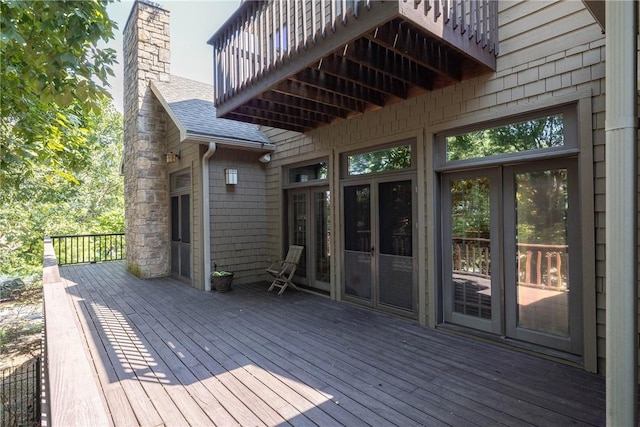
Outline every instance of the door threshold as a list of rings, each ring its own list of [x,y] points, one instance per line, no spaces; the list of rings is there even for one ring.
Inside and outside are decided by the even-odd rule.
[[[541,357],[561,363],[584,369],[583,358],[578,355],[517,340],[457,325],[446,323],[441,323],[436,326],[437,329],[444,331],[471,338],[479,339],[483,341],[498,345],[525,353]]]

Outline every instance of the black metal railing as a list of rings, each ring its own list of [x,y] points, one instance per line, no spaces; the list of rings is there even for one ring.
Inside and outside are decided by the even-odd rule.
[[[121,260],[125,259],[125,244],[124,233],[111,233],[109,234],[72,235],[50,236],[53,244],[57,260],[59,265],[63,265],[100,262]]]
[[[2,370],[0,374],[1,378],[0,391],[0,426],[6,427],[29,426],[41,426],[41,361],[40,357],[37,357],[17,368],[7,368]]]

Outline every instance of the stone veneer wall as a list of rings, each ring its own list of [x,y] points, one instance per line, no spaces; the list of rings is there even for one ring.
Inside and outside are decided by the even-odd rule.
[[[169,12],[149,3],[138,1],[134,4],[124,30],[123,43],[124,65],[124,154],[125,198],[125,235],[127,250],[127,269],[138,277],[146,278],[169,275],[169,224],[168,183],[165,159],[167,118],[148,85],[150,80],[168,81],[170,68]]]

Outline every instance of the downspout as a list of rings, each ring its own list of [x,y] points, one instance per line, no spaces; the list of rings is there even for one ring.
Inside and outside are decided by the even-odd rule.
[[[637,2],[625,1],[607,1],[605,6],[606,32],[606,104],[605,129],[606,145],[605,150],[606,164],[606,384],[606,421],[608,426],[637,426],[638,341],[637,326],[637,221],[637,99],[638,95],[637,76]]]
[[[211,244],[210,199],[210,184],[209,161],[216,151],[216,142],[209,142],[209,147],[203,156],[202,161],[202,207],[203,241],[203,261],[204,269],[205,291],[211,291],[211,283],[210,279],[211,269]]]

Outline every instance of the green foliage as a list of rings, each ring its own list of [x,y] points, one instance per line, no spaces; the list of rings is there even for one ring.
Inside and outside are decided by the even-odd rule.
[[[4,0],[0,3],[0,54],[1,58],[0,91],[2,95],[0,131],[0,185],[4,190],[0,196],[0,203],[10,198],[31,198],[33,189],[24,192],[22,186],[28,181],[38,180],[41,186],[56,187],[61,179],[77,183],[76,171],[87,165],[93,148],[87,144],[94,124],[88,119],[89,113],[98,114],[103,100],[109,96],[104,87],[108,86],[107,77],[113,74],[111,66],[115,61],[115,50],[98,48],[98,43],[112,38],[116,24],[109,19],[105,9],[109,1],[90,0],[78,1],[63,0],[53,1],[36,1]]]
[[[357,175],[410,168],[411,166],[411,146],[400,146],[378,151],[351,155],[348,158],[348,171],[350,175]]]
[[[211,273],[211,277],[225,277],[232,276],[233,274],[232,272],[226,271],[215,271]]]
[[[561,115],[555,115],[479,131],[472,132],[447,138],[447,160],[451,161],[478,158],[502,154],[513,153],[559,146],[564,145],[563,130],[563,119]]]
[[[523,243],[536,243],[550,245],[562,245],[567,244],[567,208],[568,204],[567,169],[557,169],[548,171],[521,173],[516,175],[517,231],[519,241]]]
[[[470,179],[462,179],[453,181],[451,191],[453,235],[458,238],[466,237],[469,238],[490,238],[490,209],[489,178],[472,178]]]
[[[515,176],[516,194],[517,237],[519,243],[566,244],[566,221],[568,197],[567,188],[567,171],[563,169],[547,171],[520,173]],[[561,115],[557,115],[469,133],[447,138],[447,152],[448,160],[457,160],[477,158],[494,155],[555,147],[563,145],[563,119]],[[489,180],[484,178],[453,180],[451,191],[453,232],[455,237],[489,238],[491,211],[489,192]]]
[[[0,275],[22,275],[41,273],[43,241],[44,235],[69,234],[91,234],[124,231],[124,209],[123,178],[120,174],[120,159],[122,147],[122,116],[106,101],[102,101],[99,114],[89,113],[85,119],[92,124],[92,132],[86,138],[86,146],[90,155],[84,167],[76,172],[77,182],[71,182],[58,176],[49,181],[45,179],[46,172],[36,170],[30,175],[24,177],[20,190],[11,192],[14,196],[0,204]]]

